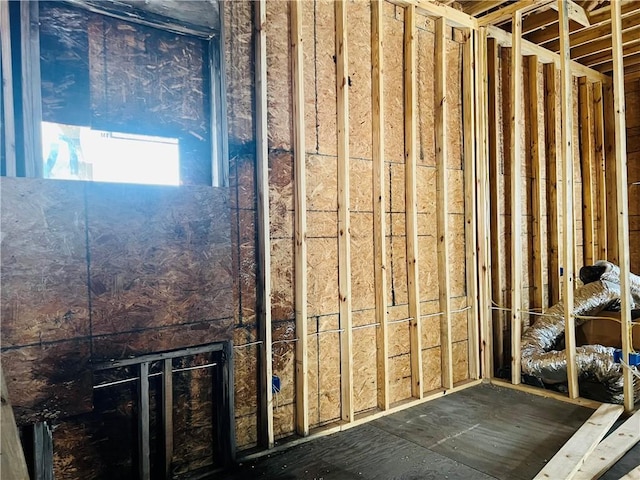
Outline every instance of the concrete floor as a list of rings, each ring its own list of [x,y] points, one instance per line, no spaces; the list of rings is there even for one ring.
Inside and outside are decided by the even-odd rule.
[[[232,480],[265,479],[321,479],[326,480],[379,479],[427,480],[432,479],[493,480],[530,480],[592,413],[591,409],[490,385],[481,385],[384,417],[345,431],[305,443],[253,460],[239,463],[234,470],[217,477]],[[640,443],[624,457],[602,478],[606,480],[617,479],[640,463]]]

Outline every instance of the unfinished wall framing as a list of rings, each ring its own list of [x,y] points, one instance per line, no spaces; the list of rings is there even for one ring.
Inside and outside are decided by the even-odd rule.
[[[601,258],[619,263],[621,249],[633,260],[633,253],[619,239],[630,238],[625,232],[617,233],[616,216],[626,223],[626,216],[619,217],[619,205],[634,205],[625,198],[616,199],[617,188],[633,193],[633,181],[618,178],[617,168],[627,150],[619,141],[626,133],[615,121],[612,78],[569,60],[568,20],[560,2],[558,6],[561,21],[560,54],[554,54],[521,38],[518,15],[513,16],[513,35],[493,27],[487,27],[488,40],[482,49],[486,56],[487,82],[486,101],[489,111],[487,129],[487,164],[490,177],[487,194],[489,198],[490,246],[486,261],[491,267],[491,283],[493,362],[492,376],[506,378],[515,385],[521,382],[518,358],[521,331],[562,298],[565,306],[565,331],[576,332],[575,322],[585,323],[573,317],[573,293],[579,268]],[[577,374],[573,368],[576,343],[574,334],[566,337],[570,399],[580,396]],[[631,395],[631,378],[625,384],[625,394]],[[634,400],[625,398],[625,404],[628,410]],[[633,176],[634,162],[630,162],[628,172]],[[624,92],[621,80],[615,90]],[[633,216],[629,216],[629,225],[634,225]],[[521,260],[508,262],[521,254]],[[626,325],[622,322],[624,338]]]
[[[272,366],[282,388],[272,396],[274,440],[296,433],[303,435],[336,422],[351,423],[400,404],[456,389],[479,377],[477,307],[475,280],[475,253],[475,213],[473,150],[463,149],[463,135],[473,135],[475,126],[462,116],[473,117],[473,76],[462,74],[465,60],[470,67],[473,49],[471,31],[453,27],[444,19],[436,21],[432,12],[386,2],[266,2],[266,23],[259,36],[266,45],[266,60],[255,78],[266,76],[271,267]],[[235,387],[238,448],[254,447],[258,438],[255,430],[265,428],[258,406],[266,401],[260,394],[257,403]],[[235,4],[225,11],[228,41],[234,44],[250,31],[235,15],[249,19],[252,8]],[[248,108],[252,86],[241,76],[231,78],[228,73],[229,109]],[[250,124],[231,132],[251,142]],[[257,355],[252,345],[243,348],[242,357]],[[246,52],[241,66],[251,68]],[[241,344],[264,340],[247,337]],[[430,72],[440,71],[439,81]]]
[[[567,21],[561,29],[560,55],[522,39],[524,13],[517,2],[507,6],[513,34],[471,16],[442,4],[419,0],[235,1],[222,3],[226,123],[229,164],[229,190],[198,186],[181,192],[26,179],[3,179],[3,224],[19,225],[3,242],[3,365],[19,420],[40,420],[38,409],[61,421],[57,469],[70,479],[75,447],[90,434],[79,422],[65,419],[91,410],[89,361],[215,341],[233,341],[235,438],[238,451],[271,447],[286,438],[324,435],[493,378],[520,386],[520,333],[562,297],[571,311],[574,278],[580,267],[603,257],[639,272],[640,123],[634,115],[624,125],[623,86],[629,110],[640,106],[640,83],[610,77],[570,60]],[[569,368],[569,398],[581,402],[576,372]],[[57,274],[46,278],[51,291],[42,292],[38,267]],[[8,147],[7,175],[12,176],[15,154]],[[27,266],[14,276],[12,254]],[[21,329],[26,313],[39,322]],[[573,333],[574,317],[566,314],[566,328]],[[17,203],[34,215],[15,215]],[[6,122],[3,139],[11,137],[13,124]],[[62,365],[73,378],[54,376]],[[60,259],[54,253],[62,243],[67,247]],[[568,334],[569,359],[576,339]],[[634,405],[626,386],[626,409]],[[39,387],[27,393],[31,379]],[[17,299],[29,306],[14,309]],[[567,20],[560,1],[560,18]]]

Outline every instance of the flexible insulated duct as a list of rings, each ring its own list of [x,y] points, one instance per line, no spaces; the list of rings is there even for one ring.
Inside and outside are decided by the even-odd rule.
[[[567,381],[567,365],[566,352],[552,349],[564,335],[564,306],[561,300],[552,307],[522,334],[521,349],[522,372],[540,379],[547,384],[563,383]],[[605,309],[620,309],[620,295],[619,268],[609,262],[597,262],[593,267],[585,267],[585,277],[592,277],[582,279],[591,282],[575,289],[574,315],[579,316],[594,315]],[[613,357],[614,348],[597,345],[587,345],[576,348],[576,359],[579,378],[595,380],[603,384],[610,396],[610,402],[623,403],[623,389],[622,366],[614,362]],[[640,277],[631,273],[632,309],[640,305]],[[634,390],[636,398],[640,398],[640,382],[634,375]],[[585,322],[577,318],[576,327]],[[594,274],[601,275],[599,279],[592,278]]]

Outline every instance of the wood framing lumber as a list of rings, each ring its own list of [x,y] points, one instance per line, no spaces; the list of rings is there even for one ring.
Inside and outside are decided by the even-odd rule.
[[[173,420],[173,363],[172,359],[165,359],[162,363],[162,420],[164,448],[163,456],[164,464],[164,476],[165,480],[170,480],[172,477],[171,467],[174,447],[173,442],[174,437]]]
[[[539,110],[542,106],[538,91],[540,77],[538,69],[538,61],[536,56],[528,56],[529,74],[528,82],[529,92],[529,126],[531,142],[530,149],[532,176],[531,188],[532,196],[533,256],[533,307],[537,309],[544,309],[548,306],[544,304],[544,282],[543,273],[546,260],[543,236],[544,192],[544,181],[543,172],[544,158],[539,139]]]
[[[622,405],[602,404],[541,470],[533,480],[568,480],[572,478],[609,430],[623,411]]]
[[[592,265],[596,259],[595,251],[596,237],[596,200],[597,196],[594,190],[595,186],[593,181],[594,165],[594,155],[593,136],[591,128],[593,115],[592,91],[586,77],[579,77],[579,100],[580,156],[582,175],[583,225],[583,252],[585,265]]]
[[[488,116],[489,122],[487,126],[489,182],[490,194],[490,222],[490,238],[491,246],[490,250],[491,270],[491,297],[495,303],[502,305],[504,300],[505,284],[504,276],[500,267],[501,261],[501,253],[505,248],[504,238],[501,234],[504,228],[504,219],[499,210],[499,202],[504,194],[500,180],[502,174],[499,153],[500,131],[497,124],[498,114],[500,108],[499,95],[499,49],[498,42],[491,37],[487,42],[487,74]],[[504,366],[504,349],[505,313],[500,310],[493,310],[492,318],[494,351],[493,362],[495,367],[500,368]]]
[[[429,0],[388,0],[393,4],[404,7],[415,6],[418,14],[439,18],[443,18],[452,25],[458,27],[478,29],[478,23],[476,18],[466,13],[451,7]]]
[[[554,52],[521,38],[522,55],[536,55],[540,63],[554,63],[558,68],[560,65],[560,56]],[[592,81],[600,81],[604,84],[610,82],[611,78],[597,71],[572,60],[570,63],[571,73],[576,76],[585,76]],[[512,34],[494,26],[488,26],[487,30],[489,37],[494,38],[503,46],[509,47],[512,43]]]
[[[544,64],[545,88],[544,104],[545,112],[545,139],[547,179],[547,198],[548,236],[547,244],[549,272],[548,276],[549,284],[549,302],[552,306],[560,300],[560,292],[561,280],[560,273],[561,243],[560,234],[561,228],[560,221],[562,185],[560,181],[558,140],[557,136],[558,120],[556,105],[557,92],[556,87],[556,64]]]
[[[504,0],[487,0],[483,1],[478,1],[471,4],[465,6],[465,13],[472,16],[477,16],[498,6],[506,2]]]
[[[271,252],[269,210],[269,181],[267,115],[267,83],[266,18],[266,0],[259,0],[254,3],[255,78],[256,138],[256,185],[257,207],[257,260],[259,265],[257,269],[257,317],[260,330],[259,337],[262,342],[260,349],[260,392],[259,441],[262,446],[272,449],[274,442],[272,376],[272,328],[271,305]]]
[[[511,55],[511,70],[510,109],[511,167],[510,173],[511,183],[511,206],[510,210],[511,218],[511,317],[511,368],[512,384],[521,384],[521,358],[520,354],[521,346],[522,322],[521,314],[522,302],[522,268],[523,264],[522,249],[522,157],[524,151],[521,139],[521,131],[522,127],[520,117],[523,113],[522,90],[522,82],[523,74],[521,48],[521,37],[522,15],[518,10],[513,14],[512,27],[514,37]]]
[[[626,131],[625,106],[625,86],[622,43],[623,39],[621,23],[621,9],[620,0],[611,0],[612,33],[613,81],[614,109],[616,184],[616,199],[618,248],[620,273],[622,358],[627,359],[632,350],[631,341],[631,310],[630,277],[629,210]],[[624,407],[626,411],[631,412],[634,407],[634,399],[633,378],[631,369],[624,367],[623,374]]]
[[[478,19],[478,26],[482,26],[497,25],[506,21],[512,18],[515,13],[522,15],[546,5],[550,4],[554,0],[519,0],[507,6],[499,9]]]
[[[474,103],[476,107],[476,137],[477,145],[476,152],[477,186],[478,262],[478,276],[479,286],[478,297],[480,321],[480,343],[482,363],[481,378],[491,378],[494,370],[493,353],[494,349],[493,334],[493,323],[491,305],[492,292],[491,287],[492,267],[490,247],[491,238],[490,189],[487,131],[488,80],[487,69],[487,46],[486,29],[481,28],[473,34],[476,46],[474,50],[475,58],[475,82],[476,86]]]
[[[562,0],[558,0],[558,7],[560,19],[561,59],[561,115],[562,119],[561,128],[561,148],[563,195],[563,268],[564,272],[563,295],[568,386],[570,398],[575,398],[579,396],[578,380],[576,358],[575,319],[573,315],[575,282],[574,281],[574,236],[574,176],[573,153],[573,84],[570,69],[570,58],[568,5]]]
[[[414,6],[405,7],[404,24],[404,128],[405,185],[407,260],[407,283],[409,307],[411,377],[411,388],[412,396],[416,398],[422,398],[423,394],[422,383],[422,375],[423,369],[422,360],[421,311],[420,306],[419,283],[417,219],[417,90],[416,50],[417,46],[416,11]],[[435,24],[444,20],[438,19]]]
[[[377,375],[377,405],[380,410],[388,410],[390,405],[389,384],[389,346],[387,304],[387,284],[386,213],[385,209],[387,196],[385,186],[384,149],[384,87],[383,48],[382,44],[383,34],[383,23],[382,0],[373,0],[371,4],[371,13],[372,35],[371,41],[372,61],[372,125],[373,195],[372,202],[374,210],[374,249],[375,301],[377,329],[376,334],[377,347],[376,351]]]
[[[592,453],[587,458],[576,474],[574,475],[573,480],[594,480],[599,478],[632,448],[640,441],[640,410],[628,419],[613,432],[601,441]]]
[[[5,380],[4,373],[0,364],[0,396],[1,400],[0,407],[0,460],[1,458],[0,469],[5,477],[17,480],[29,480],[29,475],[19,434],[10,400],[7,386]]]
[[[593,87],[594,146],[595,157],[594,159],[596,172],[597,212],[597,240],[598,244],[597,259],[608,259],[607,238],[607,202],[606,187],[605,154],[604,119],[603,88],[601,82],[594,82]]]
[[[587,27],[591,25],[591,23],[583,7],[582,7],[571,0],[566,0],[568,7],[568,15],[569,19],[574,21],[582,26]],[[551,6],[552,9],[557,10],[557,4],[552,3]]]
[[[478,316],[477,288],[478,270],[477,245],[476,168],[476,153],[475,104],[480,108],[475,95],[475,71],[476,65],[474,61],[474,36],[470,30],[463,46],[463,78],[462,82],[463,98],[464,169],[465,215],[465,233],[467,300],[467,304],[471,307],[467,314],[468,350],[468,360],[469,378],[473,379],[480,378],[480,360],[478,348],[479,327]]]
[[[437,227],[438,235],[437,239],[439,302],[441,314],[440,338],[441,342],[441,366],[442,386],[447,389],[453,388],[452,328],[450,300],[450,279],[448,259],[449,255],[448,196],[447,165],[448,158],[447,150],[447,112],[448,108],[446,91],[447,73],[446,26],[444,18],[438,18],[435,23],[435,125],[436,165],[436,193]]]
[[[339,261],[338,265],[339,285],[340,352],[341,380],[342,420],[349,422],[354,420],[352,337],[352,311],[350,235],[349,156],[349,103],[347,33],[347,16],[345,0],[335,0],[336,36],[335,40],[336,52],[337,125],[338,171],[338,243]]]
[[[42,177],[43,173],[41,128],[42,120],[41,80],[40,64],[39,7],[38,2],[20,2],[20,31],[22,92],[22,109],[21,114],[23,122],[23,148],[25,176],[36,178]]]
[[[138,449],[139,454],[138,463],[138,473],[141,480],[151,480],[150,437],[150,425],[149,368],[150,363],[144,362],[139,365],[138,398]]]
[[[622,480],[640,480],[640,465],[634,469],[619,479]]]
[[[6,176],[14,178],[17,174],[16,151],[15,126],[14,101],[11,44],[11,33],[9,9],[9,2],[0,2],[0,31],[1,61],[2,62],[1,69],[2,74],[0,79],[2,87],[0,93],[3,97],[2,105],[4,113],[2,128],[4,129],[4,141],[2,147],[4,150],[6,165]]]
[[[615,119],[614,104],[613,85],[610,81],[608,84],[603,85],[603,104],[605,135],[605,175],[607,206],[606,222],[607,242],[607,260],[619,266],[618,227],[617,228],[618,217],[616,201],[616,180],[617,176],[616,157],[616,152],[617,144],[615,140]]]

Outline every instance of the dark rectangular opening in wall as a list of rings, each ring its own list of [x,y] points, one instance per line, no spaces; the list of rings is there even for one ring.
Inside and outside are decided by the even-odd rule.
[[[231,385],[231,351],[227,343],[217,343],[170,352],[164,352],[96,365],[94,373],[94,412],[67,419],[64,430],[81,429],[90,441],[87,445],[81,445],[83,460],[94,465],[89,471],[96,472],[95,479],[143,480],[150,479],[190,479],[209,474],[227,465],[232,458],[235,443],[230,421],[233,417]],[[57,455],[56,474],[61,478],[72,478],[65,473],[64,459]]]

